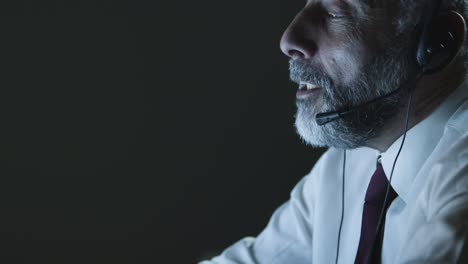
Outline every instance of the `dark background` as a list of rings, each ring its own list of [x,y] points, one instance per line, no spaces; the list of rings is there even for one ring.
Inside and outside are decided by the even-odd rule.
[[[279,51],[279,40],[284,29],[304,3],[281,0],[255,1],[134,0],[130,2],[106,1],[18,1],[1,1],[0,8],[0,77],[0,259],[3,263],[193,263],[228,246],[245,236],[254,236],[262,230],[276,207],[288,199],[291,189],[312,167],[320,152],[302,144],[293,129],[295,85],[288,81],[287,58]]]

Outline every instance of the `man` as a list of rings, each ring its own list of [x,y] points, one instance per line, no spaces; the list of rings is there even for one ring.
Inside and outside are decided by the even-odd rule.
[[[309,174],[299,182],[292,192],[290,200],[276,210],[266,228],[255,238],[245,238],[225,250],[221,255],[203,263],[285,263],[290,264],[319,263],[468,263],[468,84],[465,80],[467,71],[466,32],[466,3],[462,0],[309,0],[284,33],[281,42],[281,50],[290,57],[290,77],[298,84],[296,126],[299,134],[305,142],[313,146],[326,146],[330,148],[320,159]]]

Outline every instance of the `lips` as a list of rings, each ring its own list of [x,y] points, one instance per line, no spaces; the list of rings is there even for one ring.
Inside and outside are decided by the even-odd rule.
[[[296,94],[296,98],[305,98],[314,95],[318,94],[321,90],[321,87],[320,87],[316,85],[301,81],[299,85],[299,86],[298,90]]]

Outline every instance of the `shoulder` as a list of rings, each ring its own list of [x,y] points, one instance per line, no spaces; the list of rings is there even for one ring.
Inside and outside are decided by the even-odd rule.
[[[448,208],[455,206],[456,207],[461,205],[468,206],[468,130],[463,131],[459,130],[462,123],[456,123],[457,127],[447,127],[446,133],[450,135],[450,140],[447,140],[445,145],[439,147],[440,154],[433,164],[432,168],[430,169],[424,199],[428,205],[428,217],[437,215]],[[466,114],[460,117],[467,118]],[[468,125],[468,119],[464,122]]]
[[[468,101],[467,101],[458,108],[457,110],[451,117],[447,123],[446,127],[445,132],[450,131],[456,132],[461,135],[468,131]]]

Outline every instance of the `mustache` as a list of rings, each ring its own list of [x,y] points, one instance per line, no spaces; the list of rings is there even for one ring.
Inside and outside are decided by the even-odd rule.
[[[298,84],[302,81],[319,86],[327,90],[333,86],[333,81],[323,70],[318,67],[311,64],[306,60],[301,58],[293,58],[289,60],[289,66],[290,80]]]
[[[301,58],[296,57],[290,59],[289,64],[290,80],[300,85],[300,81],[316,85],[323,89],[325,100],[332,104],[332,102],[338,100],[336,99],[341,98],[340,93],[340,88],[336,86],[331,78],[320,67],[313,65],[308,61]]]

